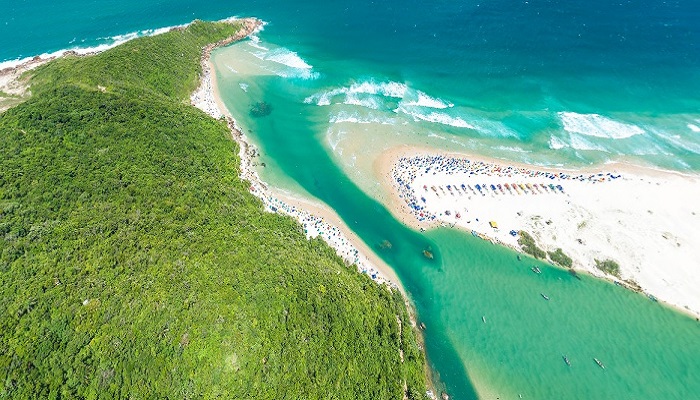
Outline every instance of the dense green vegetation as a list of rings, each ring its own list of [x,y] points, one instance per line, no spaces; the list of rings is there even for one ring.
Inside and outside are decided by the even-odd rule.
[[[545,259],[546,255],[545,251],[539,248],[536,244],[534,239],[531,235],[524,231],[519,231],[518,234],[519,234],[518,243],[521,247],[524,252],[531,255],[536,258],[541,259]]]
[[[425,391],[424,360],[400,294],[383,288],[344,264],[322,240],[306,240],[298,223],[290,218],[264,212],[261,203],[247,191],[247,183],[239,179],[238,151],[223,121],[214,120],[183,101],[196,85],[201,46],[232,34],[236,28],[225,24],[197,23],[185,30],[133,41],[99,55],[83,58],[66,57],[41,68],[35,75],[32,98],[0,115],[0,172],[0,398],[230,398],[309,399],[404,398],[420,398]]]
[[[563,252],[561,248],[557,248],[554,252],[549,252],[547,253],[550,259],[555,263],[559,265],[564,267],[571,268],[573,263],[571,258]]]
[[[596,259],[595,262],[597,268],[606,273],[615,276],[619,278],[620,276],[620,269],[618,263],[613,260],[608,259],[601,261]]]

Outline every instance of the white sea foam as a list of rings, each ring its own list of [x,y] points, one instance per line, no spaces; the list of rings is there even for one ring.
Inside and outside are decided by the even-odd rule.
[[[312,67],[295,52],[285,48],[278,48],[271,51],[266,55],[265,59],[271,61],[288,66],[289,67],[299,69],[312,69]]]
[[[243,82],[239,83],[239,87],[245,92],[247,92],[249,87],[249,85],[245,83],[241,83]]]
[[[233,73],[236,74],[239,72],[232,67],[228,65],[225,65],[228,70]]]
[[[497,146],[496,149],[506,151],[520,153],[531,153],[531,151],[523,149],[519,147],[511,146]]]
[[[371,96],[377,96],[397,98],[401,98],[405,95],[407,88],[405,84],[391,81],[385,82],[363,81],[349,86],[341,87],[314,94],[305,99],[304,103],[311,104],[315,104],[319,106],[327,106],[335,102],[347,104],[359,105],[375,109],[381,108],[381,101]],[[345,96],[343,100],[335,100],[334,98],[340,96]]]
[[[346,123],[369,124],[376,123],[374,124],[390,125],[394,125],[397,121],[393,118],[385,118],[371,114],[363,115],[358,114],[360,113],[353,113],[345,111],[341,111],[329,117],[329,123]]]
[[[663,141],[679,149],[692,152],[696,154],[700,154],[700,143],[691,139],[695,139],[695,137],[685,137],[678,134],[673,134],[657,129],[650,129],[653,134]]]
[[[336,152],[338,145],[345,137],[347,133],[342,130],[333,130],[329,129],[326,134],[327,141],[333,152]],[[342,155],[342,149],[337,153]]]
[[[589,151],[593,151],[610,152],[603,147],[594,143],[580,135],[571,133],[570,136],[569,146],[576,150]]]
[[[572,112],[559,112],[558,115],[562,123],[565,130],[570,133],[601,138],[616,139],[622,139],[646,133],[643,129],[635,125],[627,124],[607,118],[597,114],[580,114]]]
[[[260,39],[256,34],[255,36],[254,34],[249,36],[250,40],[246,43],[250,46],[263,51],[269,51],[269,48],[260,45]]]
[[[473,127],[474,125],[474,129],[484,136],[499,138],[511,137],[514,138],[519,139],[520,137],[518,133],[500,121],[483,119],[479,118],[480,119],[470,120]]]
[[[313,66],[309,64],[295,52],[283,47],[279,47],[269,51],[265,50],[251,52],[250,54],[263,61],[270,61],[277,66],[259,66],[262,68],[281,77],[288,78],[317,79],[319,75],[317,72],[312,71]]]
[[[569,147],[567,143],[562,140],[561,138],[555,136],[551,136],[549,142],[549,148],[554,150],[558,150],[567,147]]]
[[[412,106],[432,108],[441,109],[449,108],[455,106],[452,103],[444,101],[444,100],[432,97],[421,91],[416,91],[417,99],[409,101],[404,103],[405,106]]]
[[[700,127],[699,127],[696,125],[688,123],[687,126],[692,132],[696,133],[700,133]]]
[[[392,81],[386,82],[363,81],[359,83],[354,84],[342,91],[345,93],[357,93],[375,95],[381,95],[385,97],[403,98],[407,90],[407,86],[405,84]]]
[[[356,93],[347,93],[343,104],[352,105],[356,105],[372,109],[377,109],[381,108],[380,102],[376,99],[372,97],[366,96],[362,96]]]
[[[414,121],[418,121],[420,120],[433,123],[437,123],[461,128],[476,129],[475,127],[459,117],[454,117],[444,113],[432,111],[428,113],[423,113],[418,110],[406,108],[401,105],[394,111],[398,113],[401,112],[413,117]]]
[[[447,140],[447,138],[434,133],[431,133],[427,136],[431,138],[436,138],[442,140]]]
[[[149,29],[122,34],[109,37],[101,37],[96,40],[104,42],[93,46],[85,47],[76,46],[48,53],[43,53],[37,56],[42,60],[54,58],[63,56],[67,52],[73,52],[82,55],[102,52],[136,38],[147,36],[154,36],[168,32],[172,29],[186,27],[188,24],[165,27],[156,29]],[[7,68],[13,68],[23,64],[35,58],[35,56],[18,59],[8,60],[0,62],[0,70]],[[74,43],[75,39],[70,42]]]

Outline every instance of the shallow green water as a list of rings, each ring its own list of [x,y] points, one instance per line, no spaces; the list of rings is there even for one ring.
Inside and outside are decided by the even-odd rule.
[[[457,231],[439,230],[427,236],[439,245],[443,259],[442,269],[429,271],[423,275],[427,285],[435,288],[429,306],[422,309],[422,316],[439,320],[458,353],[470,369],[477,371],[479,382],[499,390],[493,390],[502,398],[517,398],[517,393],[529,399],[693,398],[700,394],[700,381],[696,378],[700,367],[700,324],[649,300],[644,296],[588,276],[581,276],[579,280],[564,270],[526,259],[518,261],[513,252]],[[538,276],[529,268],[537,264],[542,271]],[[593,359],[598,358],[607,368],[601,369]],[[569,357],[572,366],[565,365],[562,355]],[[540,293],[546,294],[551,300],[545,300]]]
[[[314,79],[287,79],[260,68],[241,43],[215,53],[214,57],[222,97],[252,139],[260,145],[266,167],[261,170],[264,179],[288,189],[307,193],[330,205],[350,227],[396,271],[415,304],[420,320],[426,323],[426,346],[430,361],[440,382],[455,399],[496,396],[503,398],[597,398],[691,398],[700,392],[700,380],[693,379],[700,371],[700,324],[642,296],[586,276],[579,280],[564,271],[539,264],[544,273],[537,275],[530,270],[535,261],[517,261],[515,253],[456,231],[444,230],[421,234],[402,225],[378,202],[366,194],[347,176],[330,155],[327,140],[328,114],[320,107],[311,106],[301,101],[319,89]],[[269,117],[253,118],[246,111],[257,101],[266,101],[274,107]],[[429,246],[435,254],[435,260],[428,260],[420,254]],[[380,245],[385,239],[392,243],[391,249],[382,249]],[[599,358],[606,366],[603,371],[593,359]],[[572,366],[565,365],[562,355],[569,357]],[[548,302],[540,293],[551,297]]]

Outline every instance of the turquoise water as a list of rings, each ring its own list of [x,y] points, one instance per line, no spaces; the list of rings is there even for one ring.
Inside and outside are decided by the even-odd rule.
[[[468,150],[531,163],[587,165],[620,158],[671,169],[700,170],[700,29],[700,6],[691,0],[617,2],[597,0],[582,3],[553,0],[521,1],[384,2],[362,1],[317,2],[312,0],[235,2],[228,1],[194,2],[183,0],[136,1],[102,1],[72,0],[64,2],[4,0],[0,28],[0,62],[71,47],[95,47],[144,31],[188,22],[194,18],[219,19],[234,15],[254,15],[270,22],[263,36],[268,41],[295,51],[320,74],[315,84],[318,89],[332,90],[364,82],[395,82],[409,86],[414,96],[418,90],[451,106],[443,109],[397,102],[395,97],[377,96],[375,104],[346,108],[343,120],[386,120],[397,116],[409,122],[415,135],[422,138],[436,133],[435,145]],[[338,110],[325,109],[326,119],[337,119]],[[340,96],[335,102],[348,102]]]
[[[580,280],[563,271],[538,263],[544,272],[537,276],[529,269],[536,261],[517,261],[515,253],[456,231],[442,230],[422,235],[400,224],[337,165],[350,155],[338,153],[341,144],[333,145],[338,124],[348,137],[369,141],[379,148],[387,141],[393,143],[420,141],[421,126],[394,113],[391,123],[329,122],[329,117],[356,118],[349,111],[370,108],[356,103],[370,104],[373,119],[386,107],[385,113],[410,102],[446,101],[432,97],[431,101],[406,84],[373,78],[337,84],[342,78],[315,66],[295,52],[259,38],[216,51],[213,58],[223,99],[247,132],[260,145],[266,167],[260,170],[265,179],[292,190],[302,191],[329,204],[358,235],[395,269],[414,302],[420,318],[426,325],[426,348],[439,381],[454,398],[599,398],[691,398],[700,391],[700,384],[693,377],[700,369],[699,323],[650,301],[646,297],[586,276]],[[252,118],[247,112],[252,103],[266,101],[274,108],[268,117]],[[340,61],[338,69],[352,75],[367,65]],[[360,163],[360,158],[372,158],[375,149],[365,147],[354,162]],[[437,257],[429,262],[420,252],[429,246]],[[607,367],[603,370],[593,361],[598,357]],[[393,248],[384,249],[379,245],[387,239]],[[562,359],[565,354],[571,362],[570,368]]]
[[[112,43],[131,33],[185,23],[194,18],[212,19],[253,15],[269,22],[257,40],[240,43],[214,54],[223,99],[263,152],[263,177],[274,184],[315,197],[330,205],[359,236],[396,270],[426,325],[427,353],[440,382],[454,398],[606,398],[697,398],[700,388],[700,337],[697,322],[623,289],[585,276],[580,281],[564,272],[542,265],[543,273],[537,276],[528,269],[535,261],[517,262],[514,253],[450,230],[420,234],[401,225],[386,211],[371,173],[373,160],[382,150],[403,143],[470,151],[510,160],[549,165],[587,165],[618,159],[683,171],[700,171],[700,6],[690,0],[621,2],[507,1],[398,2],[342,1],[320,3],[311,1],[191,2],[181,0],[101,2],[78,0],[57,3],[45,1],[0,2],[5,13],[0,18],[0,62],[71,47],[91,47]],[[246,111],[256,101],[268,101],[274,109],[269,117],[254,119]],[[428,246],[437,257],[431,262],[420,254]],[[390,250],[378,246],[385,239],[394,244]],[[604,371],[593,362],[594,356],[607,365]]]

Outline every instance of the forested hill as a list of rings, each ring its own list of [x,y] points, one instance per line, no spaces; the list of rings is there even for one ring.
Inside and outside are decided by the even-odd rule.
[[[379,399],[419,398],[425,391],[424,362],[400,294],[377,285],[342,262],[322,240],[306,240],[299,224],[290,218],[264,212],[261,203],[247,191],[247,184],[239,179],[237,147],[223,121],[216,121],[188,104],[187,97],[197,84],[202,46],[236,34],[239,25],[197,22],[185,29],[135,40],[92,57],[64,57],[39,68],[32,79],[32,98],[0,115],[0,399],[74,398]]]

